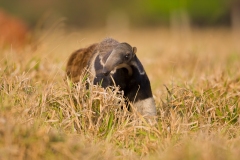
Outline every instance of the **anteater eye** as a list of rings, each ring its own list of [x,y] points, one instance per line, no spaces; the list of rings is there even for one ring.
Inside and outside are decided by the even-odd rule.
[[[127,54],[126,56],[125,54],[125,59],[128,59],[129,58],[129,54]]]

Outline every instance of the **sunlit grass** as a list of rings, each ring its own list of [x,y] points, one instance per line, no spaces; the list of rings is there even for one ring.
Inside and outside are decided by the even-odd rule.
[[[1,49],[0,73],[0,159],[137,159],[141,158],[146,159],[238,159],[240,152],[239,111],[240,99],[240,55],[239,48],[233,40],[229,29],[216,29],[192,30],[184,38],[168,29],[155,29],[135,30],[122,33],[110,33],[104,30],[81,30],[74,32],[59,30],[43,33],[44,37],[32,44],[17,50],[12,47]],[[85,87],[86,80],[83,74],[80,84],[72,84],[65,76],[65,67],[68,57],[74,50],[102,40],[105,36],[110,36],[120,41],[125,41],[138,48],[137,55],[143,64],[150,79],[158,113],[156,125],[149,125],[136,111],[128,112],[121,94],[117,88],[105,90],[98,86]]]

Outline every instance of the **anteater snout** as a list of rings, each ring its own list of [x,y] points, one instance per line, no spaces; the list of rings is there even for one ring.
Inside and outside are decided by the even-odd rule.
[[[105,68],[104,67],[102,73],[106,76],[108,76],[109,75],[111,71],[110,71]]]

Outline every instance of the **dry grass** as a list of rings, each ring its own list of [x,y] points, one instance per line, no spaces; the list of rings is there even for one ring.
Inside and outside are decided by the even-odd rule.
[[[237,159],[240,155],[240,121],[239,117],[240,95],[240,50],[232,37],[232,33],[227,29],[215,29],[193,30],[181,36],[180,32],[161,29],[154,29],[136,30],[117,33],[110,33],[106,30],[94,31],[83,30],[76,32],[65,31],[58,29],[42,32],[38,43],[27,46],[22,51],[11,48],[1,49],[0,76],[0,159],[140,159]],[[136,112],[129,112],[125,107],[121,91],[108,89],[104,90],[97,86],[90,86],[89,91],[85,87],[86,79],[82,76],[82,82],[75,86],[68,81],[64,80],[64,70],[67,59],[71,52],[94,42],[98,42],[106,36],[110,36],[138,47],[138,55],[146,69],[152,85],[158,113],[157,124],[151,126]]]

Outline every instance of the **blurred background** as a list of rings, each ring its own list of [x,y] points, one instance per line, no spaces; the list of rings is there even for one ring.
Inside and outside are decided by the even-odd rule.
[[[149,27],[162,25],[167,26],[177,25],[175,23],[184,23],[184,25],[188,25],[200,27],[221,25],[222,26],[229,26],[234,25],[239,18],[240,10],[240,0],[203,0],[199,1],[193,0],[140,0],[133,0],[129,1],[125,0],[117,0],[113,1],[109,0],[102,1],[98,0],[90,0],[86,1],[80,0],[72,0],[68,1],[64,0],[61,1],[57,0],[43,0],[39,1],[25,0],[14,0],[8,1],[4,0],[0,0],[0,5],[1,11],[5,11],[14,16],[21,18],[27,23],[29,27],[33,27],[45,16],[65,17],[66,23],[70,26],[78,27],[82,28],[87,27],[105,27],[109,25],[114,25],[111,23],[117,23],[117,25],[133,27]]]
[[[39,1],[25,0],[14,0],[8,1],[4,0],[0,0],[0,45],[3,41],[12,43],[20,41],[31,30],[39,30],[47,28],[56,22],[61,21],[61,24],[73,29],[104,29],[111,33],[118,31],[120,33],[138,28],[154,28],[163,27],[168,28],[173,31],[174,34],[180,31],[185,35],[190,33],[191,28],[197,28],[218,27],[229,28],[235,34],[239,33],[240,23],[240,0],[203,0],[199,1],[193,0],[133,0],[129,1],[125,0],[116,0],[112,1],[108,0],[103,1],[97,0],[90,0],[86,1],[80,0],[61,0],[43,0]]]

